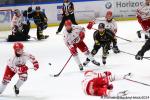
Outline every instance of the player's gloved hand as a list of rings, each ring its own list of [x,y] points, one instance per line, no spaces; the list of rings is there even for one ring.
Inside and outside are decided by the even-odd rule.
[[[82,42],[85,37],[85,33],[81,31],[79,35],[80,37],[80,39]]]
[[[100,42],[97,40],[95,40],[95,44],[98,45],[100,45]]]
[[[111,74],[111,72],[110,71],[106,71],[104,72],[106,76],[110,76]]]
[[[17,72],[20,73],[26,73],[28,69],[29,68],[25,65],[19,65],[21,66],[17,66]]]
[[[9,67],[12,71],[16,73],[17,72],[17,68],[15,67],[16,68],[12,67],[11,67],[7,65],[7,67]]]
[[[113,84],[109,84],[107,87],[108,90],[112,90],[113,88]]]
[[[74,47],[70,48],[70,50],[71,54],[75,56],[76,54],[77,56],[77,51],[75,47]]]
[[[94,21],[90,21],[87,26],[87,27],[89,30],[92,29],[93,25],[94,25]]]
[[[39,69],[39,65],[38,62],[34,62],[33,65],[34,65],[34,69],[35,71]]]

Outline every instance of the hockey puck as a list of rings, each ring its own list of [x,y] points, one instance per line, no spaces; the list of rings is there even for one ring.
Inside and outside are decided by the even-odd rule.
[[[51,66],[53,64],[49,63],[47,63]]]

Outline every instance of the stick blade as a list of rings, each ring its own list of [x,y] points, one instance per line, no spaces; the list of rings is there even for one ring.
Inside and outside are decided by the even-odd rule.
[[[57,74],[53,75],[51,74],[48,76],[53,77],[57,77],[61,74]]]

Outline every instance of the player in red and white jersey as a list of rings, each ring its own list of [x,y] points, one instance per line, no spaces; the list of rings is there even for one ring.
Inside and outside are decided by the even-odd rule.
[[[101,18],[97,18],[93,21],[90,21],[88,25],[87,26],[88,29],[92,29],[93,25],[97,23],[97,24],[102,23],[106,24],[105,25],[105,28],[111,30],[113,32],[113,36],[115,37],[115,41],[113,43],[113,49],[114,53],[119,53],[120,51],[117,45],[117,38],[114,36],[116,36],[117,30],[117,24],[115,20],[113,19],[113,15],[112,11],[107,11],[106,16]]]
[[[82,69],[83,71],[83,66],[78,56],[77,48],[81,50],[92,62],[94,64],[100,66],[100,63],[96,62],[90,53],[87,46],[86,45],[83,40],[84,40],[85,35],[85,31],[84,27],[78,26],[72,26],[72,22],[70,20],[66,20],[68,21],[65,21],[65,29],[63,33],[64,33],[64,41],[66,45],[69,49],[75,60],[75,61],[78,65],[81,71]]]
[[[141,26],[143,30],[137,31],[138,37],[141,38],[141,33],[145,33],[145,39],[148,39],[149,38],[150,28],[150,0],[145,0],[145,4],[141,7],[137,9],[137,13],[136,11],[138,21]]]
[[[85,94],[93,96],[108,96],[112,95],[113,86],[112,82],[117,80],[121,80],[124,79],[124,78],[129,76],[130,78],[131,74],[132,73],[129,73],[125,75],[111,75],[113,74],[109,71],[106,71],[102,73],[98,73],[91,70],[89,70],[84,73],[85,78],[82,82],[83,89]]]
[[[23,19],[23,15],[21,13],[19,9],[15,9],[17,10],[14,10],[14,15],[11,22],[12,32],[12,34],[16,34],[17,32],[21,32],[22,30]]]
[[[27,79],[28,73],[28,66],[26,66],[26,63],[29,59],[33,64],[35,72],[39,67],[38,61],[35,58],[35,57],[30,54],[24,52],[23,49],[24,47],[22,43],[18,42],[16,42],[13,47],[15,55],[11,58],[9,60],[7,64],[3,78],[2,83],[0,86],[0,94],[4,91],[6,87],[16,73],[17,74],[19,75],[19,78],[17,82],[14,86],[14,91],[17,96],[19,93],[19,89]]]

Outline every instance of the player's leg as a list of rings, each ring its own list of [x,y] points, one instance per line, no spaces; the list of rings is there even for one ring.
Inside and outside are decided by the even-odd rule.
[[[11,80],[12,78],[15,74],[15,72],[14,72],[7,66],[5,70],[5,72],[3,77],[2,84],[0,86],[0,94],[3,93],[3,92],[5,89],[7,85]]]
[[[60,24],[59,23],[59,27],[56,33],[57,35],[60,31],[61,32],[62,29],[66,20],[68,19],[66,18],[68,17],[64,16],[63,17]]]
[[[30,39],[30,34],[29,36],[30,27],[31,29],[30,23],[26,23],[28,24],[23,24],[23,32],[21,33],[25,34],[26,38],[29,39]]]
[[[73,24],[78,25],[75,19],[75,18],[74,14],[70,14],[72,15],[69,15],[69,19],[71,20]]]
[[[101,48],[101,45],[97,45],[95,44],[93,50],[91,51],[91,53],[89,53],[90,54],[90,56],[86,58],[86,61],[83,64],[85,67],[89,62],[92,61],[92,59],[94,59],[94,58],[92,58],[98,51]],[[100,65],[100,63],[97,62],[97,65]],[[95,60],[93,60],[93,64],[94,62],[96,63]],[[92,59],[91,58],[92,58]]]
[[[19,89],[24,83],[27,79],[28,74],[27,73],[28,67],[24,65],[22,66],[20,66],[19,70],[18,68],[18,72],[19,78],[17,82],[14,86],[14,91],[17,96],[19,93]]]
[[[95,60],[89,51],[87,46],[86,45],[82,40],[78,45],[77,45],[79,49],[83,52],[84,52],[84,54],[88,57],[86,58],[91,59],[89,60],[93,62],[92,63],[98,66],[100,66],[100,63]]]
[[[138,37],[141,38],[141,33],[144,31],[145,34],[149,28],[148,25],[149,27],[149,21],[147,20],[142,20],[142,18],[138,16],[137,18],[139,23],[141,26],[143,30],[142,32],[142,30],[138,31],[137,32]],[[148,39],[148,37],[146,33],[145,35],[145,39]]]
[[[113,52],[116,53],[120,53],[120,51],[117,45],[117,40],[116,37],[114,42],[113,40]],[[108,47],[108,49],[109,49],[109,48]]]
[[[83,66],[78,56],[77,48],[75,44],[74,47],[69,48],[70,51],[73,56],[73,57],[75,61],[79,67],[79,68],[82,72],[83,68]]]
[[[104,65],[106,64],[106,60],[108,53],[109,48],[111,43],[105,43],[104,45],[103,43],[103,46],[102,55],[103,53],[102,57],[102,61]]]
[[[17,82],[14,86],[14,91],[17,96],[19,93],[19,89],[24,83],[27,79],[27,73],[23,73],[25,74],[19,74],[19,78]]]
[[[137,60],[142,60],[145,52],[149,50],[150,50],[150,39],[148,39],[142,48],[137,54],[135,57]]]
[[[44,39],[44,37],[42,27],[39,23],[37,26],[37,39],[39,40]]]

